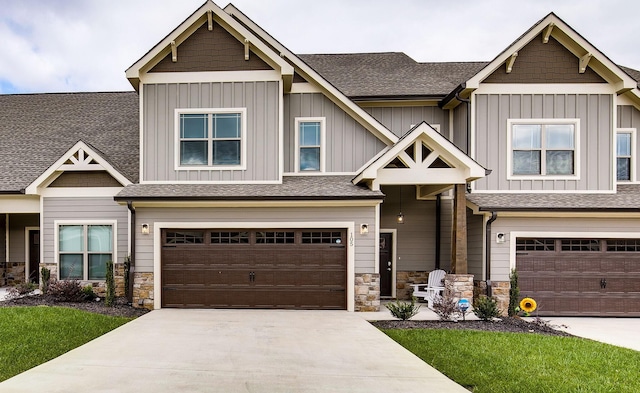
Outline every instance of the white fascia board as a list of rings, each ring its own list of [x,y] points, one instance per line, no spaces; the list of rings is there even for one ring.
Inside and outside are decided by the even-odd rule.
[[[382,201],[383,196],[379,199],[353,200],[348,199],[344,200],[303,200],[297,201],[293,200],[251,201],[148,201],[150,200],[133,201],[133,206],[137,208],[190,208],[194,207],[201,208],[257,208],[264,207],[268,208],[285,207],[365,207],[374,207],[379,205]],[[127,205],[127,200],[120,200],[116,202],[121,205]]]
[[[258,34],[266,42],[281,52],[281,56],[287,58],[301,73],[306,80],[310,79],[317,83],[323,92],[336,104],[356,119],[355,120],[366,128],[387,145],[391,145],[397,142],[399,138],[369,114],[338,90],[319,74],[305,63],[292,52],[285,47],[267,33],[239,10],[232,3],[225,7],[224,11],[231,17],[236,17]]]
[[[24,213],[40,213],[40,196],[24,195],[0,195],[0,206],[2,206],[2,210],[1,214]]]
[[[172,41],[178,45],[182,42],[178,39],[195,24],[201,19],[206,18],[207,11],[212,11],[214,15],[219,19],[215,22],[223,22],[224,27],[229,27],[237,32],[250,42],[251,46],[263,54],[274,64],[280,69],[281,75],[286,75],[293,76],[294,71],[293,67],[265,44],[219,7],[209,0],[176,28],[167,36],[124,72],[128,79],[140,79],[141,71],[155,58],[170,47]],[[183,37],[185,40],[190,34]]]
[[[42,186],[45,182],[48,179],[57,171],[63,170],[66,161],[80,149],[89,154],[97,164],[96,167],[106,171],[115,179],[124,186],[131,184],[129,180],[119,172],[106,160],[99,154],[83,142],[79,141],[62,156],[25,189],[25,194],[38,194],[39,192],[38,188]]]

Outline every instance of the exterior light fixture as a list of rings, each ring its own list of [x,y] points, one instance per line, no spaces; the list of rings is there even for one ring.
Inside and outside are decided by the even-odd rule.
[[[400,196],[400,200],[399,204],[400,206],[399,213],[397,216],[397,224],[404,224],[404,216],[402,212],[402,186],[400,186],[400,190],[399,194]]]
[[[368,228],[368,224],[361,224],[360,227],[360,233],[361,235],[368,234],[369,230]]]
[[[141,231],[143,235],[149,235],[150,231],[150,229],[149,224],[144,223],[143,225],[142,223],[142,227]]]

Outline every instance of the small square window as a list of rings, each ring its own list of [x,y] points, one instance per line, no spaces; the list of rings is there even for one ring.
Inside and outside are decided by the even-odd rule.
[[[105,224],[93,225],[81,224],[83,225],[58,225],[58,244],[59,278],[63,280],[69,279],[80,280],[106,280],[106,263],[113,260],[114,241],[113,230],[114,226]]]

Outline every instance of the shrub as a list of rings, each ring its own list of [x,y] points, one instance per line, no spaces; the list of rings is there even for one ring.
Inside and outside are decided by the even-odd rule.
[[[49,287],[49,294],[55,302],[80,302],[84,300],[84,296],[83,289],[80,283],[76,280],[55,280],[50,282]]]
[[[42,286],[42,293],[46,295],[48,292],[50,282],[51,274],[51,270],[44,266],[41,268]]]
[[[93,286],[91,285],[87,285],[82,288],[83,300],[88,301],[93,301],[97,296],[93,290]]]
[[[432,305],[432,309],[438,316],[442,321],[457,321],[462,315],[457,303],[453,297],[448,295],[443,296],[439,296],[435,298]]]
[[[407,302],[397,301],[393,303],[387,303],[386,307],[391,313],[393,317],[403,320],[408,320],[414,316],[419,312],[420,306],[415,303],[415,297],[411,297],[411,302]]]
[[[129,287],[130,281],[130,277],[129,277],[131,266],[131,260],[130,256],[126,256],[124,260],[124,280],[125,296],[128,300],[130,296],[130,291]]]
[[[477,298],[474,302],[473,307],[473,311],[476,316],[481,319],[485,321],[489,321],[496,317],[500,316],[501,312],[498,308],[496,299],[492,297],[482,296]]]
[[[510,283],[509,300],[508,315],[511,317],[516,316],[519,310],[519,306],[518,306],[520,291],[518,285],[518,275],[516,270],[512,269],[510,276]]]
[[[39,287],[33,282],[28,281],[27,282],[23,282],[15,285],[10,288],[7,293],[7,297],[10,299],[14,299],[28,294],[32,292]]]
[[[113,261],[106,261],[106,286],[105,305],[111,307],[114,305],[115,299],[115,291],[114,270],[114,266]]]

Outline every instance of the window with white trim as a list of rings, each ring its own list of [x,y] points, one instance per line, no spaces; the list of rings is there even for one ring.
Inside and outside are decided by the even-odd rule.
[[[578,131],[577,121],[542,121],[538,120],[534,122],[530,121],[523,122],[517,121],[510,121],[510,140],[511,176],[534,176],[538,175],[553,176],[576,176],[577,161]]]
[[[295,122],[296,130],[296,172],[324,172],[324,162],[325,118],[296,118]]]
[[[177,167],[238,167],[243,165],[245,137],[244,127],[246,114],[246,110],[242,108],[234,109],[176,109],[176,115],[178,140],[177,149]]]
[[[619,131],[616,133],[616,165],[617,181],[632,181],[632,176],[633,164],[632,164],[634,152],[634,133],[630,130]]]
[[[114,238],[113,231],[113,225],[107,224],[62,224],[57,226],[58,234],[59,279],[94,280],[106,280],[106,261],[113,261]]]

